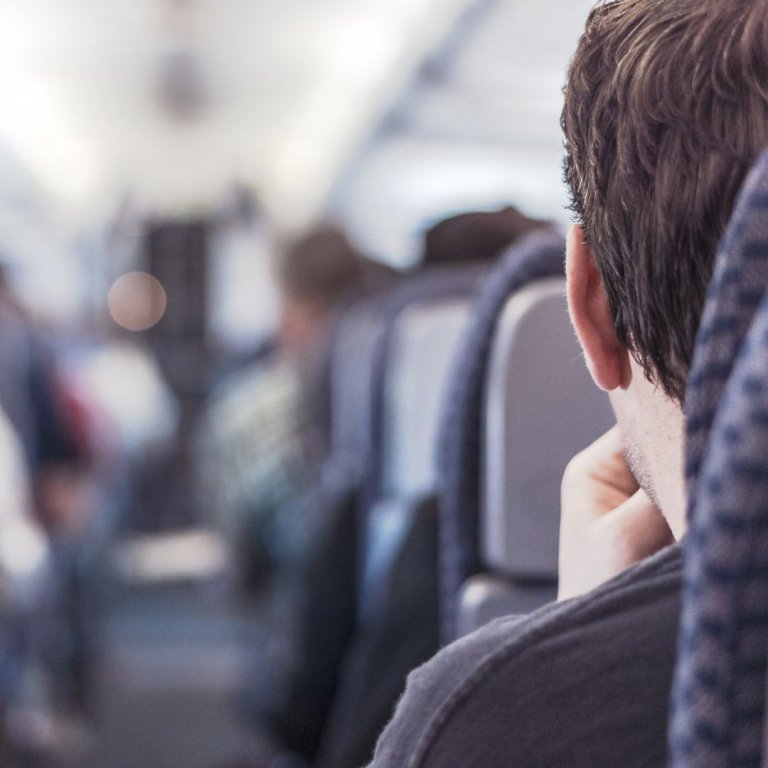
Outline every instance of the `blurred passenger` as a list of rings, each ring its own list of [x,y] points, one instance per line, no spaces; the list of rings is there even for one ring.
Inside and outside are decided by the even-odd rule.
[[[34,461],[37,447],[36,438],[36,421],[30,386],[33,363],[33,352],[30,325],[24,309],[21,305],[10,283],[6,266],[0,263],[0,404],[8,415],[23,445],[28,461]]]
[[[423,256],[418,267],[436,265],[462,264],[489,261],[496,258],[507,248],[528,233],[552,225],[547,222],[527,217],[513,206],[507,206],[496,211],[486,212],[467,212],[458,214],[437,222],[425,234]]]
[[[286,246],[275,260],[274,273],[281,297],[279,338],[281,347],[301,365],[306,365],[305,354],[317,355],[333,312],[342,300],[355,292],[364,283],[366,267],[363,258],[341,231],[331,226],[322,226]]]
[[[93,455],[88,432],[89,404],[75,393],[62,375],[58,357],[63,343],[62,338],[29,313],[15,294],[5,269],[0,268],[0,403],[6,409],[23,445],[35,517],[45,532],[52,562],[46,620],[40,640],[50,677],[55,705],[83,707],[85,696],[85,680],[88,654],[85,649],[90,640],[83,630],[81,618],[83,604],[80,586],[82,546],[91,525],[94,511],[90,494]]]
[[[573,460],[563,479],[559,594],[565,599],[528,617],[502,619],[448,648],[412,675],[394,718],[379,741],[373,767],[542,766],[647,768],[666,764],[667,711],[677,642],[681,564],[679,540],[686,530],[682,409],[692,352],[715,253],[745,174],[768,141],[768,33],[766,3],[716,0],[621,0],[599,4],[590,15],[568,75],[563,123],[566,139],[565,173],[577,219],[568,239],[567,270],[569,310],[595,384],[609,392],[619,424]]]
[[[323,460],[329,449],[330,417],[330,351],[333,329],[346,306],[365,297],[390,282],[394,274],[391,270],[365,257],[355,248],[342,231],[331,225],[321,225],[305,236],[287,245],[275,261],[274,272],[281,299],[281,305],[278,346],[300,373],[303,385],[311,459],[315,467]]]
[[[40,729],[34,727],[34,723],[48,723],[52,714],[40,650],[39,612],[45,601],[45,595],[50,583],[50,552],[45,534],[35,520],[31,500],[28,466],[21,443],[9,419],[0,410],[0,744],[15,753],[32,753],[42,746],[36,737]],[[0,746],[0,759],[5,755]]]
[[[45,527],[51,531],[74,524],[70,514],[63,512],[62,520],[56,521],[55,498],[62,497],[61,486],[71,484],[57,481],[63,474],[79,474],[78,469],[90,461],[86,423],[88,416],[88,404],[76,398],[65,380],[61,377],[57,357],[60,339],[36,319],[32,318],[15,293],[6,268],[0,263],[0,402],[14,426],[25,450],[37,499],[37,510]]]
[[[18,436],[6,414],[0,409],[0,598],[4,605],[26,603],[33,594],[38,591],[40,576],[44,574],[48,548],[44,534],[34,517],[30,488],[28,465]]]
[[[363,286],[372,270],[339,229],[323,225],[286,247],[275,261],[274,274],[281,297],[281,315],[276,348],[249,368],[233,377],[210,408],[203,427],[205,476],[215,488],[216,522],[228,531],[227,536],[239,549],[238,554],[250,586],[257,586],[267,574],[296,560],[304,546],[311,500],[309,496],[326,437],[319,381],[330,325],[340,304]]]

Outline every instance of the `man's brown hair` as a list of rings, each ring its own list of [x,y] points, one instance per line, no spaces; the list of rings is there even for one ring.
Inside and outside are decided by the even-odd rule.
[[[752,163],[768,143],[768,0],[618,0],[599,4],[591,13],[569,70],[562,117],[566,154],[563,172],[571,193],[572,209],[583,229],[605,287],[619,340],[630,349],[650,380],[655,381],[672,397],[682,402],[704,299],[718,241],[722,237],[740,187]]]

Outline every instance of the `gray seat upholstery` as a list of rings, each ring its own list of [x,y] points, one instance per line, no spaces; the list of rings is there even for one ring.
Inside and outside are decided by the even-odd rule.
[[[376,596],[399,549],[412,524],[412,512],[419,507],[415,502],[434,491],[436,479],[436,448],[439,411],[456,347],[469,317],[469,298],[453,298],[414,304],[400,312],[391,332],[389,358],[383,386],[383,403],[382,458],[380,494],[368,513],[363,578],[361,615],[368,616],[377,602]]]
[[[409,278],[389,296],[384,309],[386,317],[384,330],[377,340],[374,352],[374,365],[371,410],[371,454],[368,459],[365,483],[366,500],[370,504],[382,496],[386,460],[384,453],[388,440],[385,435],[388,416],[385,410],[387,400],[386,391],[388,372],[396,341],[398,324],[402,314],[413,308],[447,301],[464,300],[474,295],[489,269],[488,263],[471,263],[466,264],[428,267],[415,276]]]
[[[526,286],[508,301],[496,334],[487,388],[485,459],[485,479],[481,536],[484,558],[489,568],[516,578],[557,579],[560,480],[568,460],[615,423],[607,396],[596,388],[587,371],[567,314],[564,279],[552,278]]]
[[[458,341],[469,317],[469,302],[465,297],[452,300],[438,301],[409,308],[402,313],[395,327],[384,394],[385,429],[383,452],[383,492],[400,497],[416,496],[433,490],[436,479],[436,460],[435,451],[439,412],[451,363]]]
[[[374,358],[377,342],[384,332],[385,320],[381,298],[377,297],[349,308],[344,315],[335,335],[331,357],[332,378],[331,383],[331,453],[333,470],[344,474],[352,482],[360,480],[371,451],[370,425],[372,417],[371,392],[373,388],[374,368]]]
[[[527,614],[553,600],[556,595],[556,584],[550,581],[533,582],[515,581],[487,572],[472,576],[465,582],[460,593],[457,633],[459,637],[469,634],[493,620],[502,616]]]
[[[471,631],[490,618],[505,614],[529,612],[554,597],[557,581],[560,487],[564,467],[573,456],[611,426],[614,421],[608,398],[596,388],[586,369],[567,314],[564,279],[555,277],[532,282],[509,297],[498,324],[491,353],[486,389],[480,541],[481,557],[485,568],[492,574],[475,577],[463,589],[459,621],[462,632]]]

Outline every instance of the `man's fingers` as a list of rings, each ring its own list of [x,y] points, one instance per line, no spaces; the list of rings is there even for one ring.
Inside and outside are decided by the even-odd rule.
[[[645,558],[674,542],[674,538],[662,514],[641,488],[615,510],[613,524],[615,524],[621,550],[628,565]]]
[[[579,504],[579,499],[589,506],[593,517],[597,517],[616,508],[621,503],[638,490],[638,484],[626,463],[621,437],[616,425],[573,458],[567,467],[563,478],[562,491],[563,508],[567,509],[574,503]]]
[[[614,427],[593,443],[570,462],[563,479],[561,500],[560,569],[559,597],[568,597],[585,592],[673,542],[672,534],[660,512],[638,484],[627,465],[618,428]]]

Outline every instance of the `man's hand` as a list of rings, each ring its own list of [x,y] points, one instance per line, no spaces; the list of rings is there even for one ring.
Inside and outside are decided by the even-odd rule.
[[[561,509],[558,599],[565,599],[585,593],[674,541],[672,534],[658,509],[639,486],[626,463],[617,427],[614,427],[571,460],[565,471],[561,488]]]

